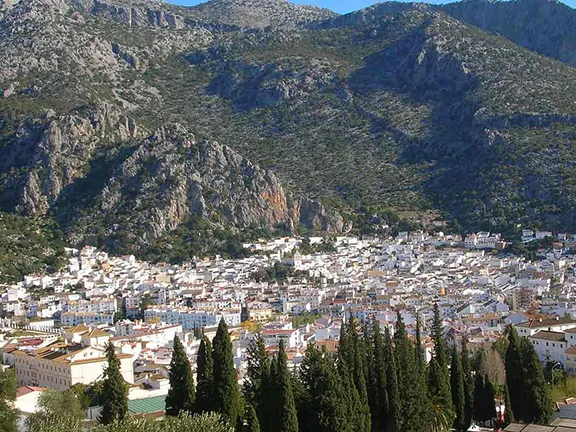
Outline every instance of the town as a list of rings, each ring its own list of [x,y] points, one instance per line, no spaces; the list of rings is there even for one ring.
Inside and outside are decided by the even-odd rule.
[[[194,370],[202,336],[213,339],[219,322],[224,319],[232,335],[234,362],[239,382],[243,382],[247,366],[247,349],[257,333],[261,335],[271,356],[283,341],[291,370],[299,367],[309,344],[336,353],[342,324],[352,317],[363,323],[373,320],[393,334],[398,315],[402,317],[410,336],[415,335],[417,320],[422,323],[424,358],[430,362],[434,348],[431,333],[434,305],[440,310],[447,347],[460,347],[464,339],[469,352],[480,357],[499,343],[508,325],[516,326],[519,336],[529,338],[543,366],[576,375],[576,270],[576,235],[526,230],[522,234],[522,244],[537,244],[535,261],[513,254],[502,235],[483,232],[464,237],[439,233],[403,232],[393,237],[379,238],[335,237],[281,238],[242,245],[252,253],[242,260],[200,259],[178,265],[140,262],[133,256],[113,257],[92,247],[68,250],[69,264],[56,275],[30,275],[18,284],[2,287],[0,349],[3,368],[13,367],[20,387],[15,405],[23,413],[34,413],[39,394],[46,389],[66,390],[78,384],[90,385],[101,379],[107,363],[105,348],[110,342],[115,346],[124,380],[129,384],[129,409],[132,414],[162,414],[169,387],[168,377],[174,337],[179,336]],[[86,416],[95,420],[99,414],[98,407],[91,407]]]

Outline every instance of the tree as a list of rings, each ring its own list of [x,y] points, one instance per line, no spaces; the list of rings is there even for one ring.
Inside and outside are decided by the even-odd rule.
[[[402,411],[400,390],[398,382],[398,374],[396,366],[396,356],[393,350],[390,336],[390,332],[387,327],[385,330],[385,346],[384,350],[385,354],[385,361],[387,366],[386,371],[386,381],[387,385],[386,390],[387,398],[385,408],[386,430],[389,432],[402,432]]]
[[[431,367],[429,370],[429,376],[428,385],[431,396],[437,396],[439,400],[444,400],[450,403],[451,397],[450,384],[450,380],[447,367],[448,365],[446,348],[444,338],[444,332],[442,320],[440,314],[438,303],[434,303],[434,316],[432,328],[432,337],[434,341],[434,356],[435,362],[431,363]]]
[[[424,351],[422,346],[421,335],[421,321],[419,313],[416,318],[416,344],[415,348],[416,360],[418,367],[423,371],[425,367],[425,360]]]
[[[245,432],[260,432],[260,426],[257,414],[255,409],[252,404],[246,404],[246,411],[245,415],[246,419],[246,423]]]
[[[196,412],[202,413],[211,411],[213,403],[213,367],[212,346],[208,338],[203,337],[201,341],[197,356],[197,387]]]
[[[508,392],[508,388],[505,384],[504,391],[504,402],[505,410],[504,419],[505,425],[507,425],[514,422],[516,420],[515,419],[510,399],[509,390]]]
[[[15,432],[18,430],[17,425],[18,416],[11,404],[16,399],[17,383],[13,369],[8,369],[3,371],[0,370],[0,430],[3,432]]]
[[[474,379],[472,375],[472,371],[469,354],[467,346],[467,339],[463,338],[462,342],[461,357],[461,361],[464,378],[465,402],[465,418],[464,423],[466,431],[472,422],[473,414],[473,406],[474,384]]]
[[[499,353],[492,349],[484,350],[480,353],[479,371],[483,376],[488,375],[490,382],[500,384],[504,384],[506,381],[506,374],[504,362],[502,358]]]
[[[493,385],[490,381],[487,375],[484,378],[484,392],[483,403],[482,403],[484,411],[484,418],[488,421],[492,421],[496,416],[495,397],[495,393]]]
[[[114,347],[112,343],[108,343],[106,349],[106,353],[108,365],[104,373],[104,377],[103,394],[105,395],[102,412],[99,421],[105,425],[113,423],[118,421],[122,421],[128,414],[128,389],[121,373],[121,365],[120,361],[116,355]]]
[[[338,364],[341,377],[344,381],[351,379],[351,386],[346,387],[349,392],[348,396],[351,404],[354,408],[351,414],[356,422],[356,430],[359,432],[370,432],[371,427],[370,411],[366,386],[366,376],[365,372],[366,352],[364,344],[361,341],[357,329],[357,322],[350,313],[349,319],[341,328],[340,340],[338,350]]]
[[[270,363],[263,338],[260,333],[257,333],[254,339],[249,346],[247,350],[247,360],[246,375],[243,390],[245,399],[251,406],[252,404],[261,418],[260,406],[262,399],[262,388],[264,380],[266,380],[270,373]]]
[[[77,431],[84,416],[84,411],[81,406],[80,401],[74,392],[70,390],[66,391],[47,390],[40,395],[38,401],[37,410],[27,418],[26,424],[29,432],[68,431]]]
[[[236,425],[237,420],[240,410],[240,395],[237,381],[237,377],[234,365],[231,340],[228,332],[228,328],[223,318],[219,324],[217,332],[213,342],[214,381],[213,382],[213,406],[215,411],[223,415],[232,426]]]
[[[401,431],[421,431],[425,430],[431,421],[432,407],[426,386],[425,374],[420,371],[420,367],[416,364],[414,345],[409,341],[404,321],[399,311],[397,314],[397,326],[394,338],[394,350],[398,380],[398,391],[397,395],[389,393],[389,398],[396,399],[400,399],[399,404],[401,409],[400,413]],[[450,400],[445,403],[450,407]]]
[[[523,376],[525,377],[524,388],[524,400],[526,404],[525,411],[522,419],[527,423],[547,424],[552,414],[553,407],[553,403],[549,395],[541,364],[535,351],[533,346],[528,339],[521,339],[521,356],[523,367]]]
[[[298,420],[296,408],[292,391],[290,374],[288,370],[284,341],[281,339],[274,372],[273,380],[275,384],[276,393],[275,402],[275,413],[277,413],[274,430],[280,432],[298,432]]]
[[[391,349],[391,345],[386,347],[378,323],[374,320],[373,327],[374,353],[374,364],[373,368],[374,378],[373,401],[373,406],[371,407],[372,423],[375,431],[385,430],[388,416],[388,368],[393,367],[393,374],[396,375],[395,366],[390,365],[386,358],[391,354],[386,350]],[[387,343],[391,344],[388,331]]]
[[[517,418],[523,420],[531,416],[527,412],[527,405],[525,399],[525,383],[522,359],[521,356],[521,342],[516,330],[513,326],[509,326],[507,331],[509,342],[505,360],[506,372],[506,383],[510,396],[512,409]]]
[[[175,335],[173,343],[173,351],[170,366],[169,377],[170,387],[166,399],[166,414],[170,416],[177,416],[182,412],[193,413],[196,396],[194,378],[189,359],[179,338]]]
[[[347,404],[347,394],[339,374],[332,360],[312,346],[308,346],[300,372],[303,385],[308,396],[308,409],[303,413],[305,417],[303,423],[307,432],[354,432],[354,426],[349,417],[349,408]]]
[[[190,416],[186,412],[177,417],[168,417],[162,421],[158,421],[152,418],[130,418],[121,423],[117,423],[106,426],[95,427],[94,432],[172,432],[176,431],[211,432],[235,432],[228,423],[218,415],[214,413]],[[69,431],[50,431],[53,432],[71,432]]]
[[[465,404],[466,406],[465,396],[464,375],[460,358],[460,357],[455,346],[452,353],[451,370],[451,383],[452,403],[455,414],[454,427],[456,430],[465,432],[468,428],[465,418]]]
[[[476,373],[475,377],[474,394],[474,399],[473,416],[476,421],[481,422],[485,422],[485,413],[486,411],[484,406],[485,390],[485,384],[484,377],[480,373]]]

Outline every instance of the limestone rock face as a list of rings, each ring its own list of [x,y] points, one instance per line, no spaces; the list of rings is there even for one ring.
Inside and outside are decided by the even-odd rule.
[[[341,232],[344,220],[336,213],[330,212],[318,202],[295,197],[285,191],[273,174],[256,166],[226,146],[210,141],[197,141],[193,135],[179,124],[168,124],[161,127],[147,138],[138,141],[134,150],[123,162],[113,169],[111,175],[95,201],[96,205],[90,211],[101,215],[107,228],[112,233],[115,225],[121,227],[122,231],[132,233],[128,242],[132,246],[143,246],[176,228],[191,215],[211,220],[224,226],[246,227],[251,224],[273,228],[279,225],[290,226],[301,226],[320,231]]]

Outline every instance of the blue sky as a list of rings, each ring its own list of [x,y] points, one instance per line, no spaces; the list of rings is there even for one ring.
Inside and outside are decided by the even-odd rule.
[[[378,1],[364,0],[290,0],[292,3],[314,5],[331,9],[339,13],[346,13],[369,6],[377,2]],[[201,0],[167,0],[168,2],[188,6],[194,5],[204,2]],[[564,2],[573,7],[576,7],[576,0],[567,0]],[[447,2],[440,0],[431,0],[430,3],[442,3]]]

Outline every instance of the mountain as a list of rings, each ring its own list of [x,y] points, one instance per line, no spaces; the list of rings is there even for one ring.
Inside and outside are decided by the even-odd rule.
[[[521,29],[506,35],[497,27],[498,15],[472,22],[474,7],[491,9],[493,4],[472,1],[439,7],[422,4],[384,3],[342,17],[322,9],[293,5],[283,0],[215,0],[189,9],[146,0],[136,4],[95,0],[11,0],[0,4],[0,145],[5,156],[0,162],[0,210],[55,218],[72,244],[95,243],[117,252],[132,252],[161,259],[192,256],[185,243],[193,243],[198,254],[230,249],[229,239],[263,234],[257,228],[341,232],[351,229],[368,233],[384,220],[397,229],[411,229],[445,217],[467,230],[486,229],[511,230],[520,224],[566,230],[576,229],[575,208],[576,70],[571,64],[573,25],[542,26],[539,37],[520,39]],[[540,21],[552,20],[560,6],[545,0],[516,0],[507,8],[538,8]],[[518,28],[538,32],[522,15],[508,17]],[[203,248],[201,238],[218,238],[216,249]],[[543,49],[548,39],[558,41],[556,53]]]
[[[499,34],[526,48],[546,56],[551,57],[576,67],[576,10],[559,1],[553,0],[522,0],[498,2],[483,0],[469,0],[462,2],[445,5],[442,9],[458,19],[492,33]]]

